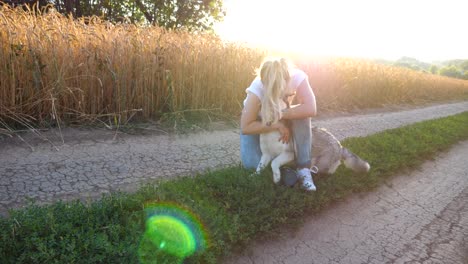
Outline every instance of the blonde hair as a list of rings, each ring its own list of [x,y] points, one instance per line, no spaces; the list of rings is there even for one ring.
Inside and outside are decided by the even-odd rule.
[[[261,102],[262,105],[261,110],[262,124],[272,124],[278,122],[281,118],[281,103],[283,92],[286,88],[288,82],[290,78],[289,71],[289,62],[284,58],[266,58],[263,62],[257,74],[260,76],[264,91],[264,95]]]

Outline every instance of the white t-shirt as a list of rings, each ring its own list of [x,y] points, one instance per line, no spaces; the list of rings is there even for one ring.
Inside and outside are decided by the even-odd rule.
[[[288,83],[288,87],[295,93],[297,89],[302,82],[308,78],[307,74],[303,71],[299,69],[295,68],[291,68],[293,69],[289,69],[290,76],[290,80]],[[249,92],[256,95],[260,100],[261,101],[262,101],[264,94],[263,85],[259,76],[257,76],[246,90],[247,96]],[[246,96],[246,98],[243,103],[245,105],[247,98]]]

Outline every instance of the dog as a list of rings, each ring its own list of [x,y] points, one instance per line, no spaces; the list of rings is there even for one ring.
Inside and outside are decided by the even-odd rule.
[[[340,141],[332,134],[324,128],[312,127],[312,160],[311,158],[312,168],[317,169],[313,173],[329,174],[333,174],[342,163],[348,168],[359,173],[365,173],[370,170],[370,166],[368,162],[341,145]],[[281,134],[277,131],[273,131],[268,133],[260,134],[260,147],[262,154],[261,159],[255,172],[259,173],[271,162],[271,166],[273,173],[273,180],[276,184],[280,182],[281,176],[280,170],[281,166],[285,165],[294,161],[295,154],[293,142],[283,143],[278,140]]]

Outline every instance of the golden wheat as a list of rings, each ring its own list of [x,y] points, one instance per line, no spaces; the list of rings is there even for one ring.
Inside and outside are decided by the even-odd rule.
[[[0,10],[0,127],[6,127],[9,123],[30,124],[39,124],[53,120],[85,121],[94,117],[113,115],[125,120],[136,113],[142,119],[157,118],[163,113],[191,109],[218,109],[229,114],[239,114],[245,94],[244,90],[252,81],[254,71],[268,51],[256,50],[232,43],[226,43],[211,35],[166,30],[156,27],[147,27],[125,24],[114,25],[96,17],[74,20],[52,11],[42,14],[2,6]],[[363,60],[335,59],[324,62],[293,58],[296,64],[307,72],[317,97],[319,109],[336,110],[376,107],[392,104],[411,103],[464,99],[468,98],[468,82],[380,65]]]

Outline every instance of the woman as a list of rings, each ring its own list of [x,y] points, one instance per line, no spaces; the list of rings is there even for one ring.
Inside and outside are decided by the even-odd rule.
[[[269,107],[278,107],[274,99],[280,96],[289,103],[294,103],[288,108],[282,110],[281,120],[289,120],[291,125],[292,135],[294,138],[296,162],[298,176],[302,181],[303,188],[309,191],[315,191],[316,188],[313,182],[310,170],[311,164],[311,117],[316,116],[316,105],[315,96],[308,82],[308,77],[305,72],[292,66],[283,58],[275,59],[267,59],[262,63],[255,79],[246,90],[247,95],[244,101],[244,106],[241,117],[241,136],[240,143],[242,164],[246,168],[251,169],[256,168],[261,158],[261,154],[259,140],[259,134],[266,133],[275,130],[280,131],[282,142],[288,142],[290,138],[290,129],[282,122],[278,122],[279,116],[271,116]],[[265,120],[260,120],[258,116],[263,116]]]

